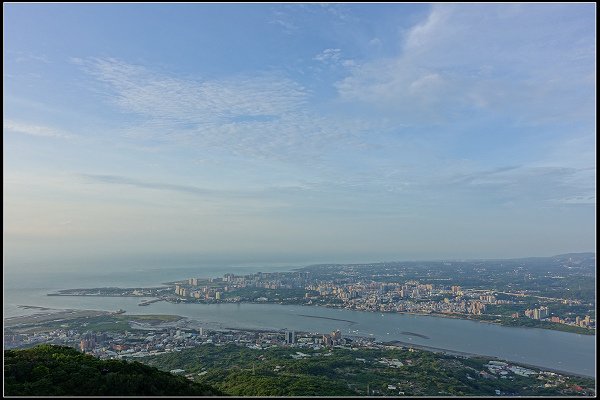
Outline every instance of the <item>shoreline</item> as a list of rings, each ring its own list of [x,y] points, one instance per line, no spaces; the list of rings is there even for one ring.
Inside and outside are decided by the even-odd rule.
[[[392,340],[394,341],[382,342],[382,344],[395,346],[399,345],[403,347],[411,348],[438,353],[442,353],[446,354],[472,358],[473,357],[502,361],[506,362],[513,365],[518,365],[542,371],[552,372],[564,375],[581,377],[584,378],[591,378],[596,379],[596,375],[588,375],[566,371],[554,368],[550,368],[523,362],[515,362],[497,357],[475,353],[456,351],[447,349],[424,345],[415,344],[398,340]]]

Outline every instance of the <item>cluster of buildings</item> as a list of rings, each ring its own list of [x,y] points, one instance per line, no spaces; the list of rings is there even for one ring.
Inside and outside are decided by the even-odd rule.
[[[4,339],[4,349],[9,349],[23,347],[30,347],[35,345],[44,343],[53,344],[61,344],[63,340],[68,337],[68,332],[62,329],[52,330],[52,331],[39,334],[30,334],[5,332],[3,339]]]
[[[507,378],[510,373],[512,373],[521,376],[528,377],[531,375],[537,375],[538,373],[536,371],[500,361],[489,361],[486,366],[489,372],[494,375],[503,378]]]
[[[326,346],[333,346],[345,344],[347,343],[343,342],[342,336],[340,330],[335,330],[337,331],[334,331],[330,334],[324,334],[322,337],[322,344]]]
[[[575,321],[575,325],[583,327],[590,327],[594,326],[595,322],[595,321],[591,319],[589,315],[587,315],[583,318],[578,317],[580,316],[576,316]]]
[[[79,346],[80,350],[84,352],[95,349],[99,345],[105,345],[110,337],[105,333],[98,334],[94,332],[90,332],[88,331],[83,334],[80,341]]]
[[[524,311],[524,315],[529,318],[537,320],[542,320],[551,322],[577,326],[585,328],[595,328],[595,321],[588,315],[582,318],[579,316],[577,316],[573,319],[568,317],[563,319],[558,316],[550,316],[548,307],[544,306],[540,306],[542,307],[532,309],[528,309]],[[520,315],[517,313],[513,313],[511,317],[516,318]]]
[[[106,334],[98,334],[90,332],[86,332],[82,333],[76,330],[59,328],[60,329],[54,329],[44,332],[20,333],[15,333],[9,330],[5,330],[4,341],[4,349],[30,347],[39,344],[71,345],[78,348],[83,351],[92,349],[99,345],[107,343],[112,338]]]
[[[317,290],[320,296],[327,296],[335,298],[339,302],[338,306],[350,309],[366,311],[391,312],[433,313],[454,313],[480,315],[486,311],[486,304],[497,304],[496,297],[489,295],[482,295],[463,291],[460,286],[447,287],[430,284],[423,284],[417,281],[412,280],[404,283],[390,283],[376,282],[340,285],[331,283],[309,286],[305,289]],[[315,300],[315,296],[310,300]]]
[[[311,280],[308,272],[296,273],[259,273],[241,276],[226,274],[221,278],[211,278],[207,279],[189,278],[187,282],[180,282],[175,285],[175,295],[203,300],[240,301],[238,296],[223,296],[223,292],[231,292],[243,288],[252,287],[270,289],[301,289],[305,291],[304,298],[297,300],[312,304],[317,301],[328,303],[350,309],[370,311],[427,313],[458,313],[480,315],[485,312],[486,304],[511,303],[506,300],[502,301],[489,294],[483,295],[463,291],[460,286],[445,287],[411,280],[404,283],[386,282],[365,282],[343,283],[332,280],[327,282]],[[269,301],[267,297],[258,297],[255,301]],[[441,300],[426,300],[441,296],[446,296]]]
[[[168,353],[205,344],[223,345],[229,343],[246,346],[255,349],[263,349],[272,347],[289,346],[301,348],[305,347],[315,349],[352,344],[354,346],[370,346],[373,342],[373,338],[343,338],[339,330],[323,335],[316,333],[289,331],[279,331],[209,330],[202,327],[188,328],[157,327],[121,332],[102,332],[80,331],[76,329],[57,329],[41,333],[14,333],[8,332],[4,336],[4,349],[29,347],[42,343],[64,345],[75,347],[84,352],[103,359],[131,357],[135,358]]]
[[[312,278],[310,272],[287,273],[283,272],[259,273],[238,276],[228,272],[221,278],[191,278],[175,285],[175,293],[182,301],[186,298],[209,301],[239,302],[241,297],[235,295],[234,291],[245,288],[284,289],[303,289],[304,296],[294,299],[303,304],[318,304],[364,311],[389,312],[429,313],[480,315],[485,314],[488,305],[515,304],[514,300],[498,299],[492,291],[465,289],[458,285],[437,285],[411,280],[404,282],[379,282],[348,278],[324,280]],[[548,307],[542,306],[538,308],[525,310],[525,316],[537,320],[550,320]],[[552,316],[551,321],[592,328],[593,324],[588,315],[584,320],[579,318],[574,322]],[[271,299],[261,295],[249,301],[267,302]],[[513,313],[512,317],[517,318],[520,313]]]
[[[549,316],[549,311],[547,307],[543,306],[541,306],[541,307],[533,309],[528,309],[524,311],[525,316],[534,319],[538,320],[545,319]]]
[[[182,286],[178,284],[179,285],[175,285],[175,294],[182,297],[189,297],[197,299],[210,300],[221,300],[222,292],[208,286],[204,286],[195,290],[191,288]],[[198,286],[198,282],[197,278],[190,278],[188,283],[192,286]]]
[[[304,272],[290,273],[280,272],[268,273],[258,272],[258,273],[243,275],[239,276],[231,273],[224,274],[224,277],[210,278],[190,278],[184,282],[180,282],[180,286],[186,285],[189,287],[199,289],[203,291],[208,291],[212,289],[219,288],[224,291],[229,291],[242,288],[251,287],[271,289],[284,289],[303,288],[310,278],[310,272]]]

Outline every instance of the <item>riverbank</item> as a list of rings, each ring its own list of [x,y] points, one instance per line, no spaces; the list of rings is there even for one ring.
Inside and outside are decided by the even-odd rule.
[[[549,368],[522,362],[515,362],[492,356],[468,352],[464,352],[452,350],[430,346],[417,344],[396,340],[392,341],[384,342],[380,342],[385,345],[399,346],[437,353],[441,353],[445,354],[471,358],[476,357],[486,359],[506,362],[525,367],[531,368],[536,370],[552,372],[560,374],[580,377],[585,378],[595,378],[596,375],[592,376],[570,372],[554,368]]]
[[[577,330],[563,329],[559,326],[529,326],[522,324],[503,323],[502,321],[491,320],[487,320],[463,314],[437,313],[433,312],[429,313],[402,311],[388,311],[366,310],[361,310],[336,306],[334,305],[316,305],[302,304],[302,306],[313,307],[321,307],[344,310],[388,314],[397,314],[406,315],[425,316],[446,318],[464,320],[506,327],[532,329],[538,329],[556,331],[584,335],[595,336],[595,330],[581,328]],[[256,303],[248,303],[251,304],[258,304]]]

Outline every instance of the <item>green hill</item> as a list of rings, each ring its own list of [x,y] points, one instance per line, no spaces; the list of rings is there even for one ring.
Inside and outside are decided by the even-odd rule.
[[[181,376],[177,376],[137,362],[129,362],[118,360],[101,360],[89,355],[84,354],[70,347],[47,345],[41,345],[30,349],[20,350],[5,350],[4,355],[4,395],[15,396],[212,396],[224,395],[223,393],[209,386],[192,382]]]

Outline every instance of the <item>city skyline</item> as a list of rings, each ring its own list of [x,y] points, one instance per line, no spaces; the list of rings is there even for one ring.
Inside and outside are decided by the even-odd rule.
[[[161,256],[173,254],[251,262],[362,261],[457,258],[502,258],[551,255],[595,250],[595,4],[149,4],[9,4],[5,5],[4,134],[4,244],[6,268],[57,266],[69,259],[101,260],[110,257]]]

